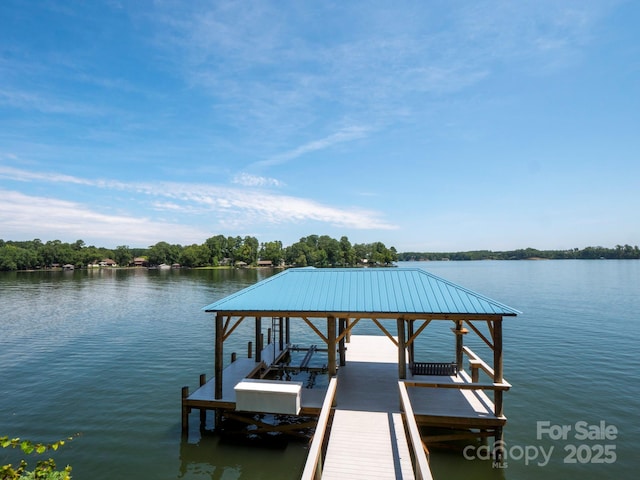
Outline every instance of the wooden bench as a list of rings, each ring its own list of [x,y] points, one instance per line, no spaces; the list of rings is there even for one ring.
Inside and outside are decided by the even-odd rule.
[[[425,375],[448,376],[454,376],[458,374],[457,363],[443,363],[415,362],[409,366],[413,375]]]

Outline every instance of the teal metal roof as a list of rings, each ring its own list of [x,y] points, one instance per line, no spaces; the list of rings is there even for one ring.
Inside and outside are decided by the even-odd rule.
[[[334,269],[297,268],[284,271],[204,307],[204,311],[235,315],[264,312],[265,316],[272,315],[277,316],[277,312],[297,313],[301,314],[322,312],[334,314],[344,313],[381,315],[386,314],[459,314],[515,316],[519,311],[441,278],[419,268],[368,268]]]

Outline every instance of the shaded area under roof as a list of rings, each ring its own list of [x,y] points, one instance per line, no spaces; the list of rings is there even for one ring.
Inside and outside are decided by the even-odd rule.
[[[202,310],[229,315],[259,314],[276,316],[285,311],[287,315],[320,313],[333,314],[367,314],[378,317],[388,314],[428,315],[437,314],[448,315],[467,314],[473,316],[516,316],[519,311],[418,268],[362,268],[338,269],[294,268],[286,270],[206,306]]]

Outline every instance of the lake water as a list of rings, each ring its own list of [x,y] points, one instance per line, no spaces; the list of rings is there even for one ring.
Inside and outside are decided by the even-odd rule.
[[[180,435],[180,388],[184,385],[197,386],[199,373],[213,374],[214,317],[199,308],[274,273],[270,270],[181,270],[161,271],[104,269],[97,271],[0,273],[0,434],[46,442],[80,434],[52,456],[60,467],[71,463],[75,479],[245,479],[298,478],[306,455],[306,444],[293,442],[282,448],[243,447],[223,443],[218,436],[199,432],[197,413],[192,413],[190,434],[186,440]],[[435,478],[501,479],[636,478],[640,445],[640,373],[638,315],[640,311],[640,261],[406,262],[400,266],[417,266],[523,311],[521,316],[504,319],[505,377],[514,387],[505,396],[507,468],[495,469],[489,460],[468,460],[460,451],[432,451],[431,462]],[[449,322],[431,322],[416,355],[439,361],[441,341],[452,343]],[[252,322],[246,322],[225,342],[225,358],[233,351],[246,356],[246,342],[252,339]],[[317,337],[306,328],[294,327],[292,342],[317,343]],[[603,422],[608,438],[582,439],[583,429],[596,436],[595,426]],[[21,454],[0,449],[0,464],[19,461]],[[490,359],[470,333],[464,341]],[[356,333],[380,333],[361,322]],[[482,451],[466,450],[466,457],[482,456]],[[566,436],[557,435],[565,425]]]

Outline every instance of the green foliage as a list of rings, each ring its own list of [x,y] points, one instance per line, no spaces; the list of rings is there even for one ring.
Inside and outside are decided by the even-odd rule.
[[[117,246],[114,252],[113,258],[118,265],[127,265],[133,260],[133,256],[128,246],[123,245],[121,246]]]
[[[63,470],[58,470],[54,460],[50,458],[49,459],[37,461],[35,468],[31,471],[27,471],[28,466],[26,460],[21,460],[20,465],[15,469],[12,464],[0,466],[0,480],[70,480],[72,467],[67,465]],[[72,441],[74,437],[70,437],[50,444],[36,443],[18,438],[11,438],[4,436],[0,438],[0,447],[5,448],[20,448],[25,455],[40,455],[49,451],[56,451],[68,441]]]
[[[513,260],[536,259],[640,259],[640,250],[637,246],[633,247],[629,245],[618,245],[614,248],[596,247],[587,247],[581,250],[577,248],[566,250],[539,250],[532,248],[520,249],[509,251],[495,251],[486,250],[462,252],[406,252],[398,254],[398,260],[405,261],[438,260],[446,259],[451,260]]]
[[[259,243],[255,237],[247,236],[245,238],[235,242],[236,243],[236,247],[232,253],[233,261],[242,261],[250,265],[254,264],[257,262]]]
[[[258,253],[259,258],[263,260],[268,260],[272,261],[273,265],[280,265],[283,260],[284,262],[284,251],[283,246],[281,241],[269,241],[271,242],[262,243],[260,249]]]
[[[146,257],[150,265],[179,263],[186,267],[199,267],[225,265],[234,265],[238,260],[254,266],[260,260],[270,260],[275,265],[285,264],[295,266],[340,267],[355,266],[359,264],[376,265],[388,265],[397,260],[397,253],[394,247],[388,248],[381,242],[353,245],[345,235],[338,240],[326,235],[311,235],[285,248],[280,240],[261,243],[254,236],[239,237],[217,235],[207,239],[203,244],[193,244],[188,246],[174,245],[162,241],[145,249],[131,248],[123,244],[114,250],[85,245],[82,239],[70,244],[55,240],[44,243],[39,239],[24,242],[6,241],[0,240],[0,270],[29,270],[67,264],[82,267],[106,258],[113,258],[119,266],[128,266],[134,257]]]
[[[352,245],[347,236],[342,236],[339,241],[326,235],[310,235],[287,247],[277,240],[260,244],[257,238],[251,236],[239,237],[217,235],[207,239],[204,243],[185,246],[160,242],[147,248],[130,248],[124,244],[113,250],[86,245],[82,239],[70,244],[55,240],[44,243],[39,239],[28,241],[5,241],[0,238],[0,271],[28,270],[67,264],[82,267],[106,258],[112,258],[121,266],[127,266],[134,257],[146,257],[151,265],[179,263],[187,267],[199,267],[225,265],[234,265],[238,260],[254,266],[258,260],[271,260],[274,266],[284,264],[292,266],[345,267],[361,265],[380,266],[389,265],[396,261],[429,260],[479,260],[563,259],[640,259],[639,246],[617,245],[613,248],[597,247],[576,248],[567,250],[541,250],[529,248],[506,251],[483,250],[460,252],[408,252],[398,253],[394,247],[387,248],[382,242]]]
[[[377,242],[370,244],[356,244],[352,246],[347,237],[342,237],[340,241],[324,236],[310,235],[312,236],[302,238],[297,242],[285,249],[285,259],[287,264],[300,267],[308,266],[323,267],[342,267],[355,266],[359,264],[368,265],[389,265],[397,260],[397,253],[394,247],[388,248],[381,242]]]
[[[172,245],[166,242],[162,241],[150,247],[148,253],[149,263],[152,265],[156,265],[165,264],[170,265],[178,262],[182,248],[180,245]]]
[[[191,268],[194,267],[201,267],[210,265],[210,249],[205,245],[200,245],[194,244],[184,248],[181,253],[179,259],[179,263],[183,266]]]

